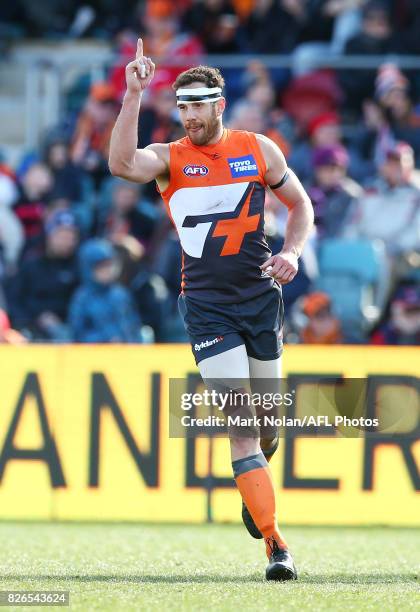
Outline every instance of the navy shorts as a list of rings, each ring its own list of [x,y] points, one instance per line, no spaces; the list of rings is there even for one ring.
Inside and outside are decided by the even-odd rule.
[[[202,360],[224,352],[240,345],[245,344],[247,355],[263,361],[277,359],[282,354],[282,330],[284,310],[281,287],[275,284],[269,290],[258,296],[239,303],[213,303],[196,300],[181,294],[178,299],[178,307],[191,343],[193,353],[197,364]]]

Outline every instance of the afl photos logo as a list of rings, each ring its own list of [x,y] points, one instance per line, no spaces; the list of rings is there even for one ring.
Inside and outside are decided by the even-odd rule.
[[[184,174],[189,177],[196,177],[205,176],[208,174],[209,170],[207,166],[203,165],[200,165],[190,164],[186,166],[183,169]]]

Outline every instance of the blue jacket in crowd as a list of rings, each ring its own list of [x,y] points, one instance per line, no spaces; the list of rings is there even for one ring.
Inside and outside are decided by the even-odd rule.
[[[75,293],[70,306],[69,322],[75,342],[100,343],[115,342],[134,343],[141,342],[140,328],[141,324],[140,318],[134,307],[131,296],[127,289],[116,282],[108,284],[101,284],[94,279],[94,268],[103,261],[115,259],[115,254],[111,245],[107,240],[93,239],[85,243],[80,250],[80,264],[82,284]]]

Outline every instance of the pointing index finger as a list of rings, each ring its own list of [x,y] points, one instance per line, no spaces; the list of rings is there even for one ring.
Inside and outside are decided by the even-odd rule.
[[[136,59],[140,59],[143,55],[143,43],[142,38],[139,38],[137,42]]]

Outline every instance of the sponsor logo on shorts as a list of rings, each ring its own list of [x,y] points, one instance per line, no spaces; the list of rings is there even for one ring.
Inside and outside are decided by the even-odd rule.
[[[203,165],[190,164],[186,166],[184,166],[183,171],[186,176],[190,177],[194,177],[205,176],[208,174],[209,170],[207,166]]]
[[[228,158],[228,162],[231,173],[232,178],[236,178],[244,176],[253,176],[258,175],[258,169],[256,161],[253,155],[251,154],[245,156],[234,158]]]
[[[224,337],[222,336],[218,336],[218,337],[208,340],[202,341],[199,345],[197,342],[194,346],[194,350],[197,352],[204,348],[207,348],[216,344],[222,341],[223,341]]]

